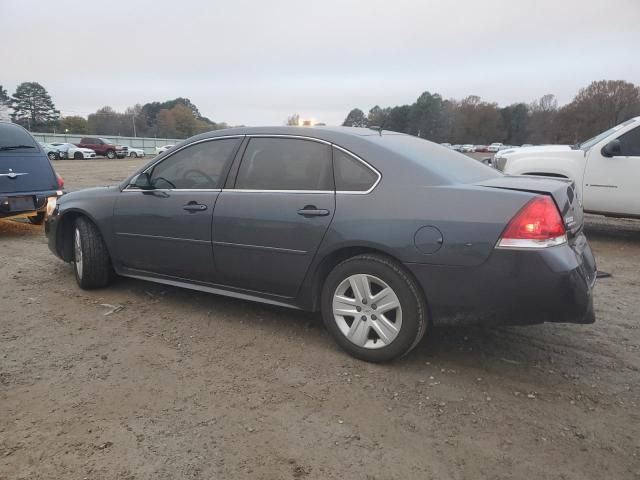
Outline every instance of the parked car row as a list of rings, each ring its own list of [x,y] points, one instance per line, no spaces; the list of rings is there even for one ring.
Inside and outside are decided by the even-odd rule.
[[[439,144],[453,150],[464,153],[482,152],[487,153],[494,153],[505,149],[514,148],[518,148],[515,146],[506,145],[499,142],[494,142],[493,144],[487,145],[461,144],[457,144],[443,143]],[[532,146],[529,144],[525,144],[521,146]]]
[[[97,137],[83,137],[80,142],[76,144],[70,143],[49,143],[39,142],[42,147],[47,153],[49,160],[68,159],[90,159],[99,156],[103,156],[110,159],[130,157],[133,158],[144,157],[145,153],[144,149],[118,145],[108,139]],[[165,150],[171,146],[164,146]]]

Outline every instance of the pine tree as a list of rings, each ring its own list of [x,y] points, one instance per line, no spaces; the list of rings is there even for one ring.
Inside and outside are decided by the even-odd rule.
[[[13,111],[12,117],[15,122],[23,125],[32,130],[49,124],[56,121],[59,117],[60,112],[56,108],[50,96],[44,87],[36,82],[24,82],[18,86],[11,100],[11,107]]]

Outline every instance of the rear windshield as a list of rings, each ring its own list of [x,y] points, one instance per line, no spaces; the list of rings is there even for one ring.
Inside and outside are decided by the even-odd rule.
[[[9,123],[0,123],[0,154],[4,151],[32,151],[38,147],[32,136],[22,128],[16,125]]]
[[[500,172],[470,157],[447,148],[411,135],[401,135],[388,134],[377,137],[369,137],[375,141],[379,141],[381,146],[422,166],[433,174],[452,183],[473,183],[479,181],[502,176]]]

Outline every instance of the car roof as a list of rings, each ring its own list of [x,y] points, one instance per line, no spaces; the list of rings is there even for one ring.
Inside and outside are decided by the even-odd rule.
[[[228,135],[290,135],[303,136],[320,139],[328,141],[332,139],[343,138],[348,136],[355,137],[372,136],[381,134],[386,135],[405,135],[405,134],[383,130],[380,132],[374,129],[355,127],[330,127],[326,126],[310,127],[284,126],[255,126],[251,127],[236,127],[208,132],[198,135],[199,138],[214,137]]]

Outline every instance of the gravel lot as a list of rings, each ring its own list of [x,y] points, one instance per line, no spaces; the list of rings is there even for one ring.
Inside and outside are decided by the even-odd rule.
[[[487,329],[450,328],[433,331],[408,357],[389,365],[371,365],[353,359],[338,350],[325,331],[318,315],[286,310],[129,279],[119,279],[108,290],[82,291],[76,285],[71,267],[49,254],[42,228],[19,222],[0,222],[0,479],[211,479],[215,478],[490,479],[629,479],[640,478],[640,333],[638,313],[640,309],[640,222],[589,217],[587,231],[600,268],[613,276],[599,280],[595,298],[597,321],[594,325],[547,325]],[[119,181],[144,161],[140,160],[57,161],[55,165],[70,190]],[[102,303],[125,307],[114,313]]]

